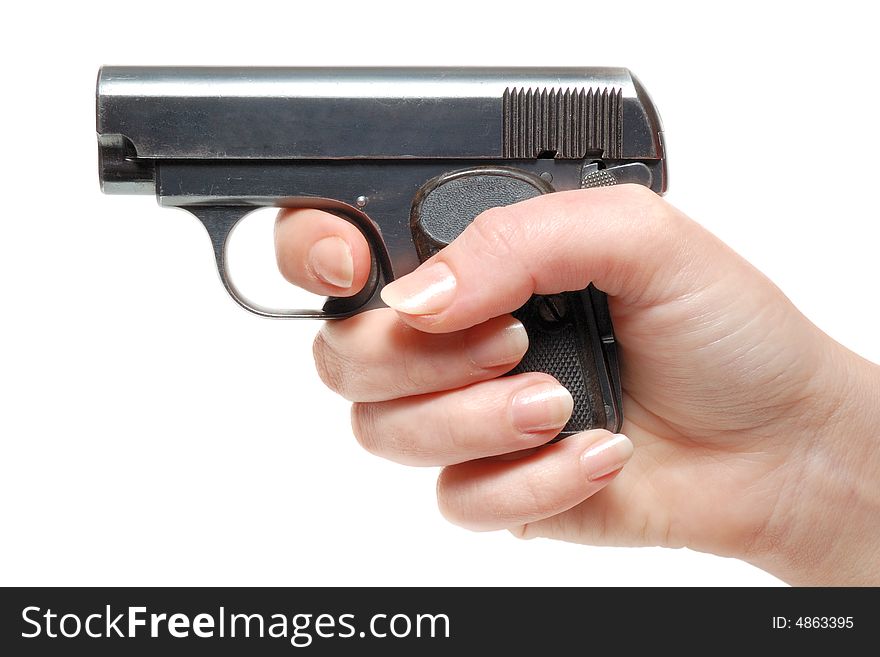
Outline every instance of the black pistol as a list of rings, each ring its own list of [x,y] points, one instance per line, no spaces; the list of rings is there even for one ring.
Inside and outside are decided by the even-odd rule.
[[[97,131],[101,188],[108,194],[155,194],[160,205],[185,208],[202,222],[210,235],[221,280],[229,293],[244,309],[270,318],[340,319],[383,304],[378,296],[383,285],[407,273],[456,238],[481,211],[557,191],[630,183],[642,184],[661,195],[667,188],[667,174],[662,128],[657,111],[639,81],[625,68],[244,68],[111,66],[100,69],[97,85]],[[362,232],[372,252],[372,265],[367,285],[351,298],[328,298],[321,308],[288,310],[262,307],[242,296],[229,276],[226,253],[228,239],[236,224],[252,210],[267,207],[315,207],[348,220]],[[513,372],[542,371],[553,376],[574,395],[574,413],[559,437],[594,427],[618,431],[623,419],[619,371],[614,334],[605,294],[591,286],[584,290],[534,297],[513,314],[524,323],[530,341],[528,352]]]

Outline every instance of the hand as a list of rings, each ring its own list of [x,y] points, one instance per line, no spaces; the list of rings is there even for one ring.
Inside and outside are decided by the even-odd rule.
[[[323,381],[354,403],[352,415],[355,437],[371,452],[406,464],[445,466],[438,481],[439,508],[451,521],[476,530],[509,529],[520,538],[542,536],[589,544],[679,546],[745,559],[793,583],[880,583],[880,452],[876,444],[880,379],[878,368],[844,349],[811,324],[769,280],[700,226],[645,188],[630,185],[547,195],[483,213],[456,241],[410,274],[385,287],[382,297],[390,307],[324,325],[314,344],[315,359]],[[538,373],[495,378],[513,367],[528,347],[524,328],[509,315],[532,295],[582,289],[590,282],[607,292],[621,354],[625,420],[622,436],[592,430],[540,448],[563,427],[573,407],[570,395],[550,377]],[[355,293],[366,280],[371,255],[359,232],[341,219],[313,210],[283,210],[275,227],[279,267],[289,281],[315,292],[343,296]]]

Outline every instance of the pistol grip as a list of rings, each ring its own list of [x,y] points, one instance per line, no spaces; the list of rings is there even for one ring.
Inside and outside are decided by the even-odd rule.
[[[522,360],[509,374],[538,371],[552,375],[569,390],[575,400],[573,414],[561,433],[560,438],[588,429],[603,428],[618,432],[623,420],[619,371],[615,342],[605,294],[590,285],[587,289],[553,295],[535,295],[522,307],[513,313],[524,325],[529,337],[529,348]],[[420,261],[424,261],[455,239],[476,216],[488,208],[506,205],[554,191],[547,181],[528,172],[500,167],[483,167],[445,174],[426,183],[414,199],[410,224]]]

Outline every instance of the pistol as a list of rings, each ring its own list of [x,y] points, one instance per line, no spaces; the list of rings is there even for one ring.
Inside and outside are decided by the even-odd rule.
[[[98,73],[96,106],[100,186],[107,194],[155,194],[160,205],[186,209],[201,221],[210,236],[221,281],[234,300],[252,313],[271,318],[339,319],[383,305],[378,294],[385,284],[409,272],[455,239],[480,212],[556,191],[630,183],[642,184],[660,195],[667,189],[667,169],[663,133],[658,113],[640,81],[624,68],[252,68],[107,66]],[[363,233],[372,253],[369,282],[354,297],[327,298],[320,309],[280,309],[264,307],[245,298],[228,275],[227,246],[231,232],[247,214],[260,207],[319,208],[349,221]],[[573,394],[574,411],[560,438],[592,427],[619,431],[623,415],[617,348],[605,294],[591,285],[583,290],[534,297],[514,313],[528,331],[529,349],[513,373],[536,371],[551,374]]]

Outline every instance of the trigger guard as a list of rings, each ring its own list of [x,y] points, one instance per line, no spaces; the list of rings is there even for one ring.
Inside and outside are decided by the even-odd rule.
[[[351,297],[328,297],[321,309],[282,309],[270,308],[251,301],[239,291],[229,273],[227,252],[229,239],[235,228],[248,214],[264,206],[245,205],[225,206],[179,206],[197,217],[207,230],[213,246],[217,268],[222,284],[232,299],[247,311],[263,317],[288,319],[336,319],[348,317],[381,303],[378,292],[382,283],[393,280],[393,272],[390,259],[378,229],[367,215],[346,204],[331,199],[317,198],[286,199],[275,207],[294,207],[318,209],[335,215],[351,223],[361,232],[368,244],[371,254],[371,268],[367,281],[362,289]]]

